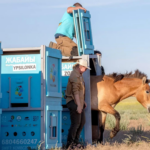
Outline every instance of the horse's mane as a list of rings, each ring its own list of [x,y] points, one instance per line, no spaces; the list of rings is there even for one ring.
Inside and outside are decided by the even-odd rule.
[[[141,78],[146,77],[147,79],[147,75],[146,74],[142,72],[137,69],[137,71],[136,69],[134,73],[130,72],[129,73],[127,72],[124,74],[118,73],[114,73],[106,75],[106,76],[110,77],[114,79],[114,82],[116,82],[123,79],[124,78],[136,78],[143,79]]]

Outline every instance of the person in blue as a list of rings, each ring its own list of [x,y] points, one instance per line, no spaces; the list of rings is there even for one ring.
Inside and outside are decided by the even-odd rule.
[[[63,56],[78,56],[77,44],[73,41],[73,39],[75,36],[75,30],[73,18],[73,10],[77,10],[80,9],[84,10],[85,13],[86,11],[86,9],[82,7],[83,6],[79,3],[76,3],[72,6],[67,8],[67,10],[64,14],[62,18],[59,23],[57,30],[55,34],[55,39],[57,43],[51,42],[50,41],[49,47],[56,49],[59,49],[62,53]]]

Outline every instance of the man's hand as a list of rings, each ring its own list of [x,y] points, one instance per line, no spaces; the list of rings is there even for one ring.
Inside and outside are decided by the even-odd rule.
[[[73,13],[73,10],[77,10],[80,9],[84,10],[85,14],[86,13],[86,9],[82,7],[78,6],[79,7],[68,7],[67,9],[67,13]]]
[[[85,105],[84,110],[87,106],[87,103],[85,101],[84,103],[84,107]]]
[[[87,10],[85,8],[81,7],[80,9],[84,10],[85,14]]]
[[[77,107],[77,111],[80,115],[82,111],[82,110],[80,105],[78,105]]]

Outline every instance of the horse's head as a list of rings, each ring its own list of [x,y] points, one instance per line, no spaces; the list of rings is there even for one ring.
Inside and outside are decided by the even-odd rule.
[[[143,77],[142,82],[142,84],[139,88],[136,93],[136,97],[137,99],[148,111],[150,114],[150,87],[148,83],[150,82],[150,80],[147,80],[146,77]]]

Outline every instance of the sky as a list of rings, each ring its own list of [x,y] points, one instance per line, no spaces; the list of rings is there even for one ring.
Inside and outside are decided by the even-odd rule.
[[[91,14],[91,23],[92,27],[93,41],[95,49],[102,52],[102,64],[105,69],[106,74],[114,72],[123,73],[133,71],[137,69],[147,74],[150,79],[150,11],[150,0],[77,0],[79,1],[73,0],[22,0],[0,0],[0,40],[2,43],[2,48],[34,47],[39,47],[42,45],[48,46],[50,41],[55,41],[54,37],[58,24],[60,20],[67,8],[77,2],[81,3]]]

